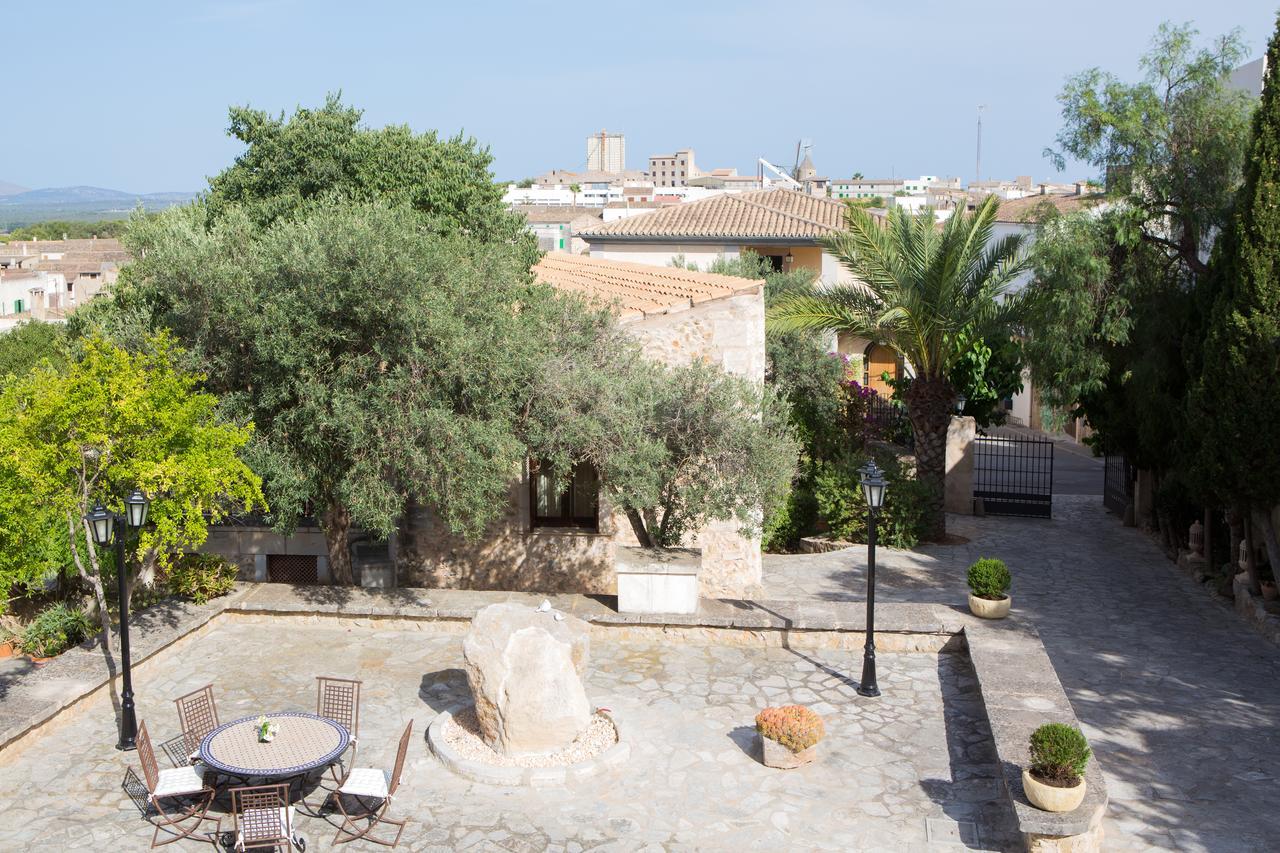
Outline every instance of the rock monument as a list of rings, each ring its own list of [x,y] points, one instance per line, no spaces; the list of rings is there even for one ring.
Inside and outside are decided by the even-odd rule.
[[[483,738],[496,751],[509,756],[553,753],[570,745],[590,725],[591,713],[582,680],[589,654],[588,625],[579,618],[553,610],[546,602],[538,609],[515,603],[500,603],[487,606],[477,613],[463,644],[465,666]]]

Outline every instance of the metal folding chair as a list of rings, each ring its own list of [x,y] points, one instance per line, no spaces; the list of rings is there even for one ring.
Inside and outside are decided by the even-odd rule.
[[[350,736],[351,763],[354,763],[358,747],[359,702],[362,681],[322,676],[317,678],[317,714],[336,721],[346,728]],[[331,770],[335,782],[341,784],[346,772],[340,772],[335,765]]]
[[[147,803],[158,812],[158,819],[151,821],[155,827],[151,847],[157,847],[190,837],[198,831],[203,822],[211,821],[215,823],[214,840],[220,830],[220,819],[206,815],[215,795],[214,789],[205,783],[203,770],[190,764],[170,769],[159,769],[145,722],[140,725],[136,741],[138,754],[147,791]],[[186,804],[176,809],[166,808],[166,804],[183,800]],[[162,832],[173,836],[163,841],[159,840]],[[186,821],[194,821],[188,826],[184,825]]]
[[[219,725],[212,683],[175,700],[180,721],[182,741],[180,747],[178,737],[166,742],[165,749],[173,760],[179,749],[184,750],[188,763],[194,763],[199,756],[199,747],[203,737]]]
[[[237,852],[268,847],[288,853],[291,844],[300,851],[305,849],[305,841],[293,831],[294,808],[289,803],[289,785],[283,784],[238,787],[230,790],[234,823],[234,848]]]
[[[396,847],[407,820],[391,820],[385,815],[400,784],[405,759],[414,721],[410,720],[401,737],[394,765],[391,772],[376,768],[354,768],[347,775],[333,798],[343,821],[334,839],[334,845],[362,839],[385,846]],[[394,837],[387,839],[374,836],[370,833],[382,823],[397,827]],[[344,798],[350,798],[357,803],[358,809],[348,811]],[[368,821],[362,827],[357,821]]]

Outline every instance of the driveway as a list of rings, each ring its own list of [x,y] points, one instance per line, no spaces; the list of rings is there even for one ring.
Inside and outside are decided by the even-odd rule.
[[[1276,848],[1280,825],[1275,806],[1280,763],[1280,651],[1248,628],[1227,604],[1184,576],[1143,533],[1123,525],[1103,509],[1099,497],[1056,495],[1053,520],[949,516],[949,532],[969,538],[967,545],[921,547],[913,552],[879,550],[877,596],[882,600],[964,602],[964,568],[981,555],[1005,558],[1014,576],[1014,606],[1034,619],[1050,657],[1108,777],[1111,800],[1106,827],[1108,850],[1252,851]],[[820,555],[766,555],[766,598],[862,600],[865,588],[865,549],[857,548]]]

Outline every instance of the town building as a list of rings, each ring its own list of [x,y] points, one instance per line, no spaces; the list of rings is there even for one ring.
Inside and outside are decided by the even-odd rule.
[[[610,133],[604,129],[597,134],[592,134],[586,138],[586,156],[587,170],[615,174],[622,173],[625,169],[625,136],[620,133]]]
[[[687,185],[690,178],[697,177],[700,173],[696,166],[693,148],[679,149],[675,153],[653,155],[649,156],[649,165],[648,176],[656,187],[682,187]]]
[[[116,280],[120,266],[131,257],[118,240],[102,238],[67,240],[14,241],[0,245],[0,332],[26,320],[35,319],[56,322],[64,320],[67,312],[93,298],[104,288]]]
[[[577,254],[587,251],[587,243],[578,235],[580,231],[599,225],[603,220],[603,207],[598,207],[551,205],[547,206],[513,206],[513,211],[522,214],[526,220],[528,230],[536,237],[540,251],[561,251]]]

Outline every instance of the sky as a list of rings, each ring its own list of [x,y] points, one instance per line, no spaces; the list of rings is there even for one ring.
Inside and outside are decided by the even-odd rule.
[[[646,169],[648,155],[692,146],[699,168],[732,167],[753,174],[758,156],[790,168],[799,139],[811,141],[814,165],[828,177],[974,176],[977,106],[983,104],[982,176],[1055,178],[1043,153],[1061,126],[1057,95],[1067,75],[1094,66],[1137,80],[1139,60],[1161,20],[1191,21],[1206,39],[1240,26],[1253,58],[1261,56],[1276,21],[1275,0],[1146,0],[837,2],[696,2],[665,4],[618,2],[421,2],[297,0],[127,0],[117,3],[60,0],[56,16],[43,15],[28,35],[51,51],[30,50],[22,61],[5,63],[6,106],[0,117],[0,179],[34,188],[88,184],[133,192],[194,191],[235,159],[241,145],[226,136],[228,106],[242,103],[274,113],[322,104],[327,92],[340,90],[370,125],[406,124],[418,131],[463,132],[491,148],[496,177],[510,179],[585,166],[585,137],[604,128],[626,134],[628,168]],[[1061,179],[1090,177],[1090,169],[1073,163]]]

